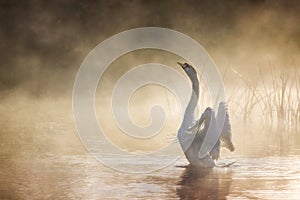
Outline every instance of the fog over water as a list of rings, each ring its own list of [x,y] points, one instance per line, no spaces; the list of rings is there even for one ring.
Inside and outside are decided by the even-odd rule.
[[[204,0],[168,1],[76,1],[4,1],[0,1],[0,55],[1,59],[0,74],[0,199],[92,199],[111,197],[115,199],[150,198],[154,196],[167,199],[234,199],[240,197],[246,199],[280,199],[284,197],[298,200],[300,188],[299,160],[300,150],[300,57],[300,3],[296,1],[263,0],[231,1]],[[117,33],[138,27],[162,27],[172,29],[188,35],[203,46],[216,64],[223,79],[236,149],[234,154],[222,149],[221,159],[238,161],[230,168],[196,172],[192,169],[176,167],[189,164],[183,157],[164,169],[151,174],[132,175],[115,171],[105,167],[90,156],[78,137],[73,119],[72,106],[72,98],[73,86],[78,69],[86,57],[100,42]],[[160,133],[147,140],[141,140],[124,135],[115,122],[111,107],[111,95],[116,83],[124,74],[138,65],[149,63],[160,63],[168,66],[186,78],[177,61],[185,62],[185,58],[162,50],[146,49],[131,52],[121,56],[110,65],[99,82],[95,97],[95,107],[97,118],[107,137],[113,144],[126,151],[138,153],[152,152],[176,141],[176,136],[183,114],[175,95],[167,89],[155,84],[142,87],[132,95],[128,103],[128,110],[133,123],[143,127],[151,124],[150,107],[156,104],[162,105],[166,114],[166,121]],[[148,169],[163,161],[156,158],[145,160],[122,160],[121,165],[131,168],[135,165]],[[198,116],[208,106],[212,106],[203,77],[199,76],[201,84]],[[118,194],[110,194],[115,189],[121,190]]]

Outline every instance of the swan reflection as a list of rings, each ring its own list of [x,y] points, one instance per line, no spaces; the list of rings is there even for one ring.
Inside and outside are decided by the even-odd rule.
[[[178,184],[177,194],[180,199],[214,199],[212,200],[221,199],[225,199],[229,195],[230,187],[232,180],[232,171],[228,168],[204,168],[192,167],[190,164],[184,171]]]

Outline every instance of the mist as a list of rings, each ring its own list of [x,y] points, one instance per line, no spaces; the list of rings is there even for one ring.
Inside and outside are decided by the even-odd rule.
[[[87,151],[78,136],[72,113],[72,95],[75,78],[80,66],[89,53],[100,43],[111,36],[127,30],[142,27],[162,27],[172,29],[188,35],[202,45],[216,64],[223,79],[236,149],[235,155],[285,155],[299,151],[300,92],[299,71],[300,57],[300,3],[296,0],[266,0],[228,1],[206,0],[140,1],[136,0],[122,1],[117,0],[107,1],[40,1],[36,0],[24,1],[10,1],[2,0],[0,4],[0,55],[1,59],[0,74],[0,124],[1,156],[9,159],[0,161],[0,169],[12,167],[14,172],[21,167],[29,171],[32,165],[28,162],[19,164],[12,159],[24,158],[29,160],[33,158],[42,158],[52,155],[86,155]],[[140,140],[127,137],[116,125],[111,112],[111,95],[116,82],[129,70],[140,64],[151,63],[161,63],[169,66],[185,77],[184,73],[176,63],[178,61],[185,62],[184,58],[165,51],[150,49],[143,49],[123,55],[111,64],[104,74],[98,85],[95,104],[96,114],[110,141],[123,149],[133,152],[150,152],[163,147],[171,141],[176,141],[176,136],[183,114],[173,94],[165,88],[150,85],[133,94],[128,108],[133,122],[143,127],[151,123],[149,109],[154,104],[160,104],[165,110],[167,118],[162,132],[149,140]],[[201,89],[201,97],[198,107],[198,118],[207,106],[212,106],[207,87],[200,75]],[[224,156],[232,155],[225,151]]]
[[[246,1],[242,3],[238,1],[223,2],[213,1],[132,1],[124,2],[118,1],[86,3],[67,1],[63,3],[56,1],[49,2],[37,1],[21,2],[1,1],[1,30],[0,34],[1,40],[1,91],[21,89],[34,96],[51,96],[71,94],[72,88],[76,73],[82,61],[95,46],[108,37],[123,31],[134,28],[148,26],[164,27],[176,30],[189,35],[203,45],[221,70],[229,65],[233,66],[241,72],[250,73],[256,72],[254,68],[266,66],[268,61],[274,62],[280,67],[287,67],[299,64],[299,27],[295,25],[299,23],[299,3],[295,1]]]
[[[38,1],[21,2],[2,1],[1,6],[1,59],[0,78],[2,119],[5,126],[12,127],[17,123],[19,127],[26,126],[29,130],[38,125],[43,118],[45,124],[51,121],[55,123],[69,124],[67,129],[73,127],[64,134],[66,145],[70,142],[80,146],[72,123],[72,91],[77,71],[84,59],[93,48],[107,38],[122,31],[139,27],[152,26],[170,28],[188,35],[200,43],[205,48],[217,65],[224,81],[228,99],[233,103],[228,105],[232,115],[232,121],[237,124],[238,130],[241,126],[239,122],[240,116],[246,113],[238,113],[237,96],[232,95],[245,88],[245,80],[251,84],[256,82],[259,74],[263,71],[263,78],[268,78],[272,75],[267,71],[271,68],[279,73],[284,70],[288,77],[298,69],[299,61],[299,39],[300,35],[299,20],[299,8],[300,4],[296,1],[232,1],[228,2],[210,1],[130,1],[126,2],[118,1],[102,1],[90,3],[84,2],[66,1],[62,3],[57,1],[48,2]],[[121,57],[112,64],[105,73],[103,81],[98,84],[97,105],[104,108],[105,112],[109,112],[109,100],[113,87],[118,79],[131,68],[137,65],[152,62],[163,63],[182,73],[176,64],[181,58],[173,54],[156,50],[140,50]],[[182,116],[177,113],[167,126],[169,133],[176,134]],[[112,118],[98,113],[98,117],[104,119],[102,123],[108,125],[109,132],[119,132],[114,127]],[[142,109],[146,111],[149,107],[143,107],[143,99],[134,102],[136,110],[131,109],[132,113]],[[135,117],[137,123],[146,123],[148,119],[146,112]],[[203,97],[199,109],[199,114],[211,103]],[[156,93],[151,89],[146,94],[155,96],[165,94],[164,90]],[[63,138],[54,137],[54,146]],[[248,116],[247,121],[253,121],[256,116]],[[36,138],[29,133],[28,137]],[[28,122],[21,119],[26,118]],[[119,139],[123,145],[123,140]]]

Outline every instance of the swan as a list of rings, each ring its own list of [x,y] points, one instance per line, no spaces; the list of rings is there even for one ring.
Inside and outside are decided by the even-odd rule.
[[[218,113],[216,117],[214,111],[211,107],[205,109],[201,116],[199,120],[195,121],[195,111],[199,97],[199,82],[196,70],[190,65],[186,63],[183,64],[178,62],[189,78],[192,83],[192,92],[190,100],[185,111],[182,123],[178,131],[178,140],[184,152],[185,156],[189,162],[192,166],[209,167],[215,167],[216,165],[215,161],[219,159],[221,145],[225,147],[231,151],[234,151],[235,148],[232,142],[231,126],[229,120],[229,116],[227,110],[226,104],[224,102],[220,102],[218,109]],[[221,132],[221,133],[217,141],[214,145],[210,152],[205,155],[204,157],[200,157],[199,153],[202,145],[207,134],[216,134]],[[217,120],[221,119],[221,112],[225,113],[225,119],[223,127],[218,127]]]

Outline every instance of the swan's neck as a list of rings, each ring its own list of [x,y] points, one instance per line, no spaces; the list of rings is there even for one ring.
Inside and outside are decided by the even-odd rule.
[[[196,108],[199,96],[199,83],[197,77],[195,78],[191,78],[190,76],[190,78],[192,82],[192,92],[190,100],[185,111],[184,117],[178,133],[179,139],[184,135],[187,134],[187,131],[189,127],[191,127],[195,119],[194,113]]]

